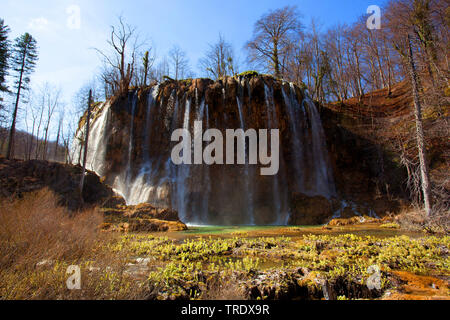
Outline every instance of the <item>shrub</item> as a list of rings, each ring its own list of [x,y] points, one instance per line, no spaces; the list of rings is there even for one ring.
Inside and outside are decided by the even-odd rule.
[[[102,221],[102,215],[94,209],[71,215],[68,210],[58,205],[58,199],[48,188],[43,190],[25,195],[24,199],[3,200],[0,209],[0,268],[4,269],[16,265],[24,267],[31,267],[44,260],[57,260],[61,259],[72,260],[79,260],[87,251],[91,250],[98,236],[98,227]]]
[[[74,214],[69,212],[66,208],[59,206],[57,197],[47,189],[25,195],[23,199],[1,200],[0,213],[0,299],[138,299],[144,297],[144,287],[134,286],[131,278],[126,275],[126,258],[119,253],[113,253],[105,248],[104,244],[114,240],[111,236],[100,232],[99,227],[103,220],[102,215],[98,209],[92,209]],[[71,265],[78,265],[82,271],[81,290],[68,290],[66,286],[67,275],[66,270]]]

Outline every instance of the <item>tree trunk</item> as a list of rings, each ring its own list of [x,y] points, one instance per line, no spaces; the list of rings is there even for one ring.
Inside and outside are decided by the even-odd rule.
[[[409,68],[412,84],[413,95],[415,108],[416,130],[418,149],[420,165],[422,188],[424,199],[424,204],[426,213],[429,218],[432,214],[431,191],[431,187],[430,185],[428,168],[426,156],[425,142],[423,128],[422,113],[420,100],[419,96],[419,92],[417,74],[415,65],[413,57],[413,54],[410,37],[408,34],[409,58]]]
[[[44,99],[42,105],[40,112],[40,116],[38,125],[37,129],[36,138],[35,159],[39,159],[39,154],[41,142],[40,141],[40,131],[42,123],[43,114],[44,108]]]
[[[16,121],[18,109],[20,98],[21,89],[26,57],[27,53],[27,50],[28,46],[26,46],[25,49],[22,59],[22,64],[21,68],[17,94],[14,111],[13,116],[13,121],[10,130],[8,145],[7,152],[7,159],[10,161],[14,154],[14,140]]]
[[[83,194],[85,175],[86,170],[87,154],[88,148],[89,132],[90,126],[91,110],[92,90],[90,90],[89,93],[88,108],[86,124],[86,135],[84,143],[84,150],[83,163],[82,172],[79,189],[80,197],[80,201],[81,207],[83,204]]]
[[[357,79],[358,93],[358,98],[359,102],[361,102],[363,97],[364,97],[364,92],[362,86],[361,76],[360,63],[360,59],[356,49],[354,49],[354,53],[356,65],[356,69],[357,75],[356,74]]]
[[[62,122],[60,121],[59,123],[56,142],[54,153],[54,160],[55,162],[58,161],[58,154],[59,144],[60,134]]]
[[[27,155],[26,158],[27,160],[31,160],[31,157],[34,140],[35,126],[36,119],[35,118],[33,119],[32,132],[30,138],[30,142],[29,147],[27,151]]]
[[[280,65],[278,51],[278,43],[276,42],[274,42],[273,56],[272,58],[274,66],[274,68],[275,78],[279,79],[280,77]]]

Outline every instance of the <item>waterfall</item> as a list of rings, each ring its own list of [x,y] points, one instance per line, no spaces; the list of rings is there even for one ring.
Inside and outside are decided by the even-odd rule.
[[[86,166],[88,170],[95,171],[99,176],[103,176],[104,172],[106,144],[103,142],[107,140],[108,131],[107,128],[110,112],[110,102],[102,104],[97,112],[99,113],[98,117],[93,116],[90,120],[90,134],[88,144],[88,149]],[[73,163],[82,163],[83,160],[84,138],[86,132],[86,128],[84,125],[77,133],[74,140],[72,148],[72,159]]]
[[[96,109],[92,119],[87,163],[88,169],[93,170],[111,182],[114,189],[124,196],[128,205],[135,205],[146,202],[158,206],[170,206],[179,212],[180,219],[188,223],[202,224],[227,223],[253,225],[257,223],[284,225],[288,223],[291,197],[292,193],[301,193],[309,197],[320,195],[332,199],[336,194],[321,119],[315,104],[307,97],[301,98],[297,87],[292,84],[283,83],[280,87],[270,85],[270,81],[264,81],[263,87],[242,77],[226,89],[223,83],[219,81],[221,87],[216,94],[207,95],[205,89],[183,89],[179,87],[155,86],[148,90],[146,104],[141,102],[142,91],[136,90],[128,95],[128,103],[119,109],[108,102]],[[191,125],[195,121],[203,123],[203,132],[211,128],[230,129],[269,129],[280,129],[280,170],[276,176],[260,176],[258,166],[249,165],[249,146],[245,140],[245,165],[224,166],[216,165],[174,165],[170,157],[171,146],[170,136],[174,130],[181,128],[188,130],[194,136],[200,134],[199,129]],[[82,149],[84,127],[79,128],[72,149],[72,161],[76,164]],[[236,92],[236,96],[230,97],[231,92]],[[271,145],[268,152],[272,152]]]
[[[210,168],[208,167],[203,169],[206,171],[206,174],[204,175],[203,184],[206,188],[206,193],[203,197],[202,208],[203,215],[202,213],[202,219],[203,223],[207,223],[209,219],[208,215],[209,201],[211,189],[211,185]],[[206,118],[206,123],[205,127],[207,131],[209,128],[209,108],[207,104],[206,104],[205,108]],[[205,106],[205,102],[203,102],[204,104]],[[201,116],[204,117],[204,115]]]
[[[150,164],[149,154],[151,127],[151,116],[152,108],[155,106],[157,97],[158,97],[159,91],[159,85],[155,85],[157,86],[152,87],[148,94],[147,99],[146,125],[144,144],[143,148],[145,160],[146,160],[146,164]]]
[[[129,186],[131,185],[132,171],[132,161],[131,163],[132,156],[134,136],[134,124],[136,108],[138,100],[138,91],[136,90],[133,96],[131,104],[131,109],[130,126],[129,137],[128,156],[127,169],[125,175],[124,180],[124,184],[127,191],[126,196],[127,199],[130,198],[130,194],[131,190]]]
[[[198,213],[195,217],[193,217],[191,222],[197,225],[207,224],[209,219],[208,215],[209,199],[209,195],[211,188],[211,184],[209,168],[204,166],[199,165],[195,165],[192,169],[192,175],[202,184],[196,186],[196,190],[201,188],[203,192],[201,192],[201,197],[196,199],[194,205]],[[202,122],[205,131],[209,129],[208,116],[209,108],[205,101],[204,96],[201,100],[200,105],[199,103],[198,92],[196,88],[196,104],[197,108],[196,117],[196,121]],[[194,128],[194,137],[203,134],[201,131],[197,131],[201,128]]]
[[[175,206],[178,211],[180,219],[184,220],[187,216],[187,191],[189,179],[190,166],[185,164],[177,167],[175,171],[176,171],[175,189],[176,189],[175,196]],[[183,129],[190,131],[189,124],[190,120],[191,102],[190,98],[186,98],[185,107],[185,112],[183,122]]]
[[[314,169],[315,177],[315,192],[317,195],[321,195],[329,199],[336,195],[336,191],[333,176],[330,167],[329,160],[325,140],[325,135],[319,113],[314,102],[306,95],[306,96],[303,102],[308,108],[311,124],[311,131]]]
[[[247,147],[246,153],[245,166],[244,171],[245,169],[245,189],[247,197],[246,199],[247,205],[247,213],[248,225],[255,225],[254,216],[253,199],[252,188],[250,185],[249,162],[248,152],[249,148]],[[237,102],[238,110],[240,121],[240,128],[246,132],[246,127],[244,119],[242,107],[243,103],[242,101],[243,99],[244,92],[243,92],[245,84],[243,85],[241,80],[239,89],[239,93],[236,98]],[[246,145],[246,140],[244,135],[243,140],[244,145]]]
[[[281,192],[280,187],[279,175],[273,176],[273,194],[274,206],[276,218],[275,224],[280,225],[286,225],[289,219],[289,214],[287,211],[288,206],[287,203],[287,197],[285,192]],[[278,128],[276,109],[273,96],[273,88],[269,88],[266,83],[264,85],[264,89],[268,122],[268,129],[274,129]],[[271,147],[271,151],[272,153],[272,145]],[[282,180],[286,181],[285,179]],[[280,155],[281,158],[281,152]]]
[[[293,152],[295,160],[293,163],[295,171],[296,181],[295,190],[310,196],[323,196],[329,199],[337,194],[336,193],[332,173],[330,167],[325,140],[324,132],[320,116],[314,103],[305,92],[305,97],[301,104],[298,102],[294,84],[290,83],[290,91],[288,95],[282,86],[282,95],[287,108],[292,136]],[[310,137],[311,141],[305,145],[303,141],[306,137]]]
[[[151,128],[152,120],[151,116],[152,108],[155,106],[157,97],[159,92],[159,86],[152,87],[147,96],[147,103],[146,118],[144,142],[142,147],[143,153],[144,163],[139,173],[133,182],[134,183],[128,185],[129,190],[127,200],[127,204],[136,205],[148,201],[155,198],[154,194],[157,190],[152,179],[152,163],[150,159],[150,146]]]
[[[298,116],[297,110],[301,108],[296,98],[295,89],[292,84],[290,87],[290,92],[289,97],[286,93],[284,88],[282,86],[282,93],[284,101],[286,105],[289,117],[288,116],[291,129],[291,133],[293,145],[293,149],[294,159],[293,163],[295,171],[295,183],[294,185],[295,191],[299,192],[303,191],[302,187],[304,184],[304,178],[302,170],[304,161],[303,158],[304,157],[303,148],[301,140],[302,135],[298,128],[298,127],[302,120]]]

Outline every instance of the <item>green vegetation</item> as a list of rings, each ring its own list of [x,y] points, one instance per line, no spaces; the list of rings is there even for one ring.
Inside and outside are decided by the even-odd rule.
[[[153,234],[125,234],[99,232],[103,220],[99,211],[90,210],[69,218],[65,209],[58,206],[54,195],[46,190],[28,195],[24,199],[4,202],[0,210],[0,299],[287,299],[320,299],[324,297],[323,286],[328,286],[331,299],[372,299],[381,297],[386,290],[395,290],[398,285],[397,273],[401,272],[404,277],[414,279],[447,276],[450,272],[450,236],[423,236],[416,238],[401,236],[359,236],[354,234],[310,234],[319,230],[323,233],[328,233],[327,229],[297,227],[275,229],[282,233],[291,234],[308,230],[308,234],[292,236],[261,237],[257,233],[273,231],[270,227],[262,228],[251,227],[243,228],[201,228],[188,232],[170,233],[165,236],[157,236]],[[82,290],[68,290],[66,286],[67,268],[72,264],[80,267],[82,279]],[[367,286],[371,265],[380,268],[380,290],[369,290]],[[440,288],[439,294],[447,299],[450,295],[441,282],[437,282]],[[216,233],[204,238],[199,234],[203,231]],[[386,225],[388,232],[400,232]],[[425,281],[441,281],[436,278]],[[351,229],[343,226],[342,231]]]
[[[246,71],[239,74],[238,76],[242,77],[253,78],[251,77],[256,77],[260,75],[257,71],[249,70],[251,71]]]
[[[179,80],[180,83],[185,85],[186,87],[190,87],[192,83],[193,79],[191,78],[187,79],[185,79]]]
[[[313,279],[303,279],[311,291],[317,290],[317,285],[314,279],[324,279],[329,282],[342,281],[364,285],[370,275],[367,270],[373,265],[380,266],[382,272],[381,283],[383,291],[390,287],[390,271],[399,270],[425,275],[431,272],[438,274],[447,274],[450,269],[450,261],[447,254],[450,243],[450,237],[433,237],[414,239],[404,236],[381,239],[346,234],[338,236],[318,235],[303,236],[300,240],[296,241],[286,237],[270,238],[242,238],[218,239],[207,238],[187,239],[182,242],[146,235],[125,235],[110,248],[114,252],[127,252],[127,256],[151,257],[153,264],[159,266],[149,273],[148,279],[157,291],[156,298],[161,299],[190,298],[202,298],[208,294],[208,284],[219,278],[229,282],[238,277],[243,288],[257,276],[263,274],[270,275],[282,273],[290,274],[299,268],[307,269],[313,275]],[[282,286],[283,282],[276,283]]]
[[[383,224],[379,227],[381,228],[390,229],[400,229],[400,225],[399,225],[396,223],[385,223],[387,224]]]
[[[8,73],[8,61],[10,54],[10,44],[8,40],[8,35],[10,30],[8,26],[6,26],[3,19],[0,19],[0,93],[8,92],[6,81],[6,76]]]
[[[24,94],[24,92],[29,90],[30,78],[31,74],[34,72],[38,58],[38,54],[37,41],[28,33],[26,33],[15,39],[13,52],[12,54],[11,67],[15,72],[13,73],[14,79],[14,88],[16,91],[15,104],[12,119],[12,123],[10,129],[10,133],[8,141],[7,158],[10,159],[14,157],[14,138],[16,127],[16,123],[20,99]]]

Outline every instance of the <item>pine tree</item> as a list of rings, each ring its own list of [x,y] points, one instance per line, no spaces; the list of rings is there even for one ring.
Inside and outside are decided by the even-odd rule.
[[[31,73],[34,71],[38,58],[36,41],[30,34],[27,33],[15,39],[12,55],[12,65],[15,79],[15,87],[17,91],[16,96],[16,100],[12,120],[12,124],[10,130],[7,153],[7,158],[10,159],[13,157],[14,149],[14,138],[17,114],[21,95],[25,91],[29,89],[30,77]]]
[[[10,30],[4,23],[4,20],[0,19],[0,93],[9,92],[6,83],[6,77],[8,73],[9,48],[8,34]],[[3,97],[0,97],[0,112],[4,109],[3,101]],[[4,120],[4,115],[0,113],[0,120]]]
[[[0,92],[7,92],[8,89],[5,83],[8,69],[9,47],[8,35],[9,31],[9,27],[4,24],[4,20],[0,19]]]

